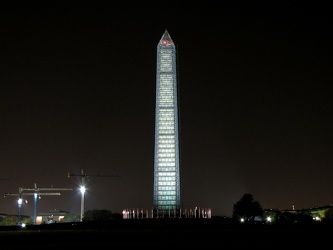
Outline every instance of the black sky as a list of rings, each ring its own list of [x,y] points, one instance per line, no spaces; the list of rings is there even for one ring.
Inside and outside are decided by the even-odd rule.
[[[119,213],[125,208],[151,208],[153,200],[153,171],[156,47],[166,28],[177,47],[180,116],[181,162],[183,204],[185,208],[203,207],[211,208],[214,215],[231,215],[233,205],[246,193],[251,193],[264,208],[291,209],[294,204],[296,209],[331,204],[333,196],[333,169],[332,96],[331,85],[333,81],[332,16],[329,6],[319,2],[270,1],[271,3],[236,1],[2,1],[0,25],[0,192],[18,193],[19,187],[32,188],[35,182],[40,187],[69,187],[75,190],[62,193],[60,197],[42,197],[38,204],[38,212],[46,212],[52,209],[80,212],[80,197],[77,189],[80,179],[75,177],[68,178],[67,173],[80,173],[81,169],[90,174],[85,209],[106,209]],[[17,214],[16,200],[10,196],[0,200],[0,213]],[[32,197],[28,197],[29,203],[23,206],[23,213],[32,215],[33,207]],[[118,178],[92,176],[97,174],[122,176]]]

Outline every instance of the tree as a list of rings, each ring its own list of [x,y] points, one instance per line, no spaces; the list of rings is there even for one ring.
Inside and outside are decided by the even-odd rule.
[[[3,218],[2,217],[0,224],[0,226],[10,226],[17,225],[18,223],[18,217],[16,216],[7,216]]]
[[[80,220],[80,215],[76,214],[75,214],[70,213],[66,214],[62,220],[60,222],[64,223],[71,222],[79,222]]]
[[[254,221],[256,217],[258,217],[262,218],[264,211],[259,202],[254,200],[253,195],[249,193],[245,193],[242,197],[238,202],[234,204],[233,209],[233,215],[232,217],[237,220],[245,219],[243,220],[252,222]]]

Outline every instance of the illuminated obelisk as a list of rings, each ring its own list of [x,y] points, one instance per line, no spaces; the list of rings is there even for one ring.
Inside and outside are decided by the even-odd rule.
[[[181,212],[180,172],[179,155],[180,145],[179,141],[178,114],[177,72],[176,55],[176,48],[167,30],[166,29],[157,46],[156,84],[155,130],[154,170],[153,210],[156,217],[177,217]]]

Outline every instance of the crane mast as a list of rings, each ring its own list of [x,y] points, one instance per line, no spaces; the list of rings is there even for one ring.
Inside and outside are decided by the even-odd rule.
[[[75,176],[81,177],[81,184],[80,188],[81,198],[80,221],[82,222],[84,214],[84,199],[86,188],[86,178],[93,177],[121,177],[117,175],[110,175],[92,174],[88,174],[84,173],[83,169],[81,169],[81,173],[80,174],[68,173],[68,178]]]

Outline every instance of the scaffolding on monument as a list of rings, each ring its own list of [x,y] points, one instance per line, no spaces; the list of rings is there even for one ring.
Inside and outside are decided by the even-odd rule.
[[[175,209],[163,210],[161,211],[152,209],[134,208],[124,209],[122,212],[123,219],[147,219],[172,218],[183,218],[206,219],[211,219],[212,214],[210,208],[204,208],[196,207],[193,209]]]

